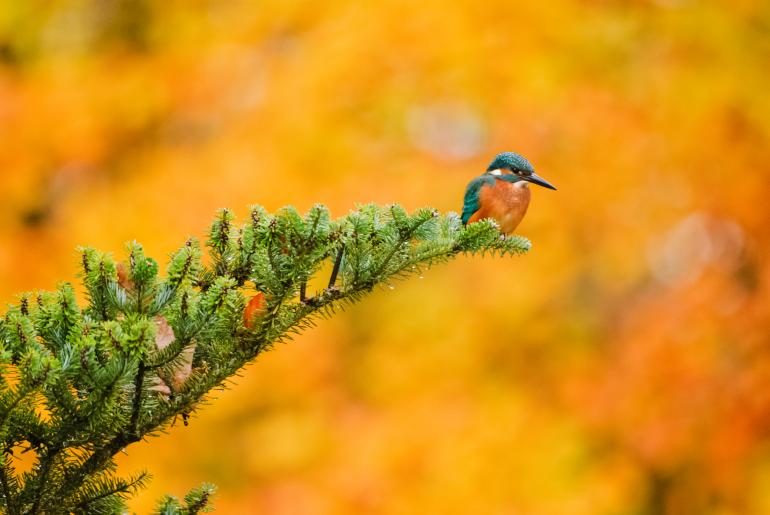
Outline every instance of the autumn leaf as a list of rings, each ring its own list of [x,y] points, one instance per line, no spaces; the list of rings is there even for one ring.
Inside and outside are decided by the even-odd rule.
[[[181,387],[192,372],[192,363],[196,346],[194,341],[182,350],[174,364],[170,367],[171,373],[162,377],[158,377],[158,383],[150,388],[151,389],[167,396]],[[165,317],[161,316],[156,316],[154,320],[157,327],[155,342],[158,350],[163,350],[175,341],[175,335],[172,328]]]
[[[261,292],[257,292],[257,294],[252,297],[246,306],[243,317],[244,321],[244,326],[249,329],[254,329],[259,318],[263,316],[266,310],[267,305],[265,295]]]

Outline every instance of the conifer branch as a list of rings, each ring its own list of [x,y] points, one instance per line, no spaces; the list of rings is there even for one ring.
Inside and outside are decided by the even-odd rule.
[[[81,277],[88,304],[79,307],[72,287],[66,283],[53,293],[26,294],[0,318],[0,434],[4,444],[0,467],[0,511],[11,514],[90,512],[115,513],[125,508],[124,499],[145,483],[145,474],[123,480],[114,476],[114,456],[126,446],[166,429],[179,415],[186,419],[214,389],[223,387],[228,378],[267,349],[313,326],[315,318],[331,316],[337,308],[360,300],[376,286],[412,274],[462,253],[511,255],[528,251],[530,242],[521,237],[503,237],[490,220],[463,227],[457,214],[442,215],[428,208],[409,214],[398,206],[362,206],[344,217],[333,221],[325,207],[318,205],[302,216],[290,207],[273,214],[253,206],[247,223],[238,227],[230,210],[219,211],[205,243],[212,261],[205,266],[199,242],[191,238],[172,256],[163,279],[156,264],[135,241],[129,244],[127,264],[115,263],[110,256],[92,249],[80,249]],[[183,502],[168,496],[161,503],[165,513],[198,513],[210,509],[213,487],[206,485],[189,493]],[[20,474],[12,467],[13,448],[27,443],[38,464],[33,470]],[[330,263],[332,267],[327,287],[307,297],[308,282]]]

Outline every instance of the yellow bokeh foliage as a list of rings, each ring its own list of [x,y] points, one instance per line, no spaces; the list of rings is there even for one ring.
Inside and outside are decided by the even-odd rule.
[[[770,38],[770,6],[751,0],[715,3],[678,0],[510,2],[488,1],[266,2],[34,0],[0,3],[0,299],[16,303],[20,291],[51,288],[77,274],[76,245],[88,245],[120,254],[125,241],[141,240],[150,256],[166,256],[190,235],[201,236],[216,207],[230,207],[243,216],[248,204],[305,209],[320,201],[340,216],[357,203],[376,202],[459,211],[464,187],[499,150],[520,151],[559,191],[533,190],[533,204],[519,231],[534,242],[525,258],[463,259],[382,292],[259,359],[185,426],[127,449],[118,466],[125,474],[145,467],[155,474],[150,488],[132,501],[133,510],[146,513],[164,491],[179,495],[205,480],[218,484],[217,512],[280,514],[761,514],[770,512],[770,212]]]

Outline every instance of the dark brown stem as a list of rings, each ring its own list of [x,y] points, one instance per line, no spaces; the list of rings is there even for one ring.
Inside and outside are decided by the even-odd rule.
[[[307,302],[306,293],[307,284],[306,281],[303,281],[300,286],[299,294],[300,300],[300,302],[304,304],[305,303]]]
[[[341,247],[339,250],[335,260],[334,266],[330,276],[328,288],[330,289],[334,287],[338,276],[344,251],[344,247]]]

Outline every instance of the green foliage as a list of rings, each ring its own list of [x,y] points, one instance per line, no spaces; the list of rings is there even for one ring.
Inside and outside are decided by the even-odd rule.
[[[165,279],[158,276],[158,265],[136,242],[129,243],[127,264],[116,264],[109,255],[87,248],[81,249],[81,280],[88,302],[84,308],[78,307],[73,286],[65,282],[53,293],[23,294],[18,305],[10,306],[0,322],[0,433],[4,445],[0,460],[0,504],[9,515],[44,513],[118,513],[125,508],[124,500],[147,482],[147,473],[123,479],[114,476],[114,455],[128,445],[163,430],[180,415],[185,421],[212,389],[223,387],[225,380],[267,348],[312,325],[313,317],[330,315],[340,303],[356,301],[375,287],[463,253],[519,254],[530,248],[527,239],[502,236],[490,220],[464,227],[455,213],[444,216],[428,208],[409,214],[400,207],[366,205],[335,221],[324,206],[314,206],[304,217],[288,206],[273,216],[259,207],[252,207],[248,222],[238,228],[230,211],[222,209],[212,225],[207,243],[211,263],[203,264],[200,245],[192,239],[171,256]],[[168,496],[159,504],[159,513],[192,514],[209,510],[213,487],[206,485],[189,493],[183,502]],[[244,310],[254,290],[265,295],[266,307],[255,324],[244,323]],[[326,266],[332,267],[328,286],[309,295],[306,284]],[[20,473],[15,469],[22,455],[35,459],[31,471]]]
[[[213,511],[210,500],[215,491],[215,487],[210,484],[203,484],[203,485],[189,492],[181,503],[176,497],[168,495],[164,497],[158,505],[157,515],[194,515],[200,513],[207,513]]]

